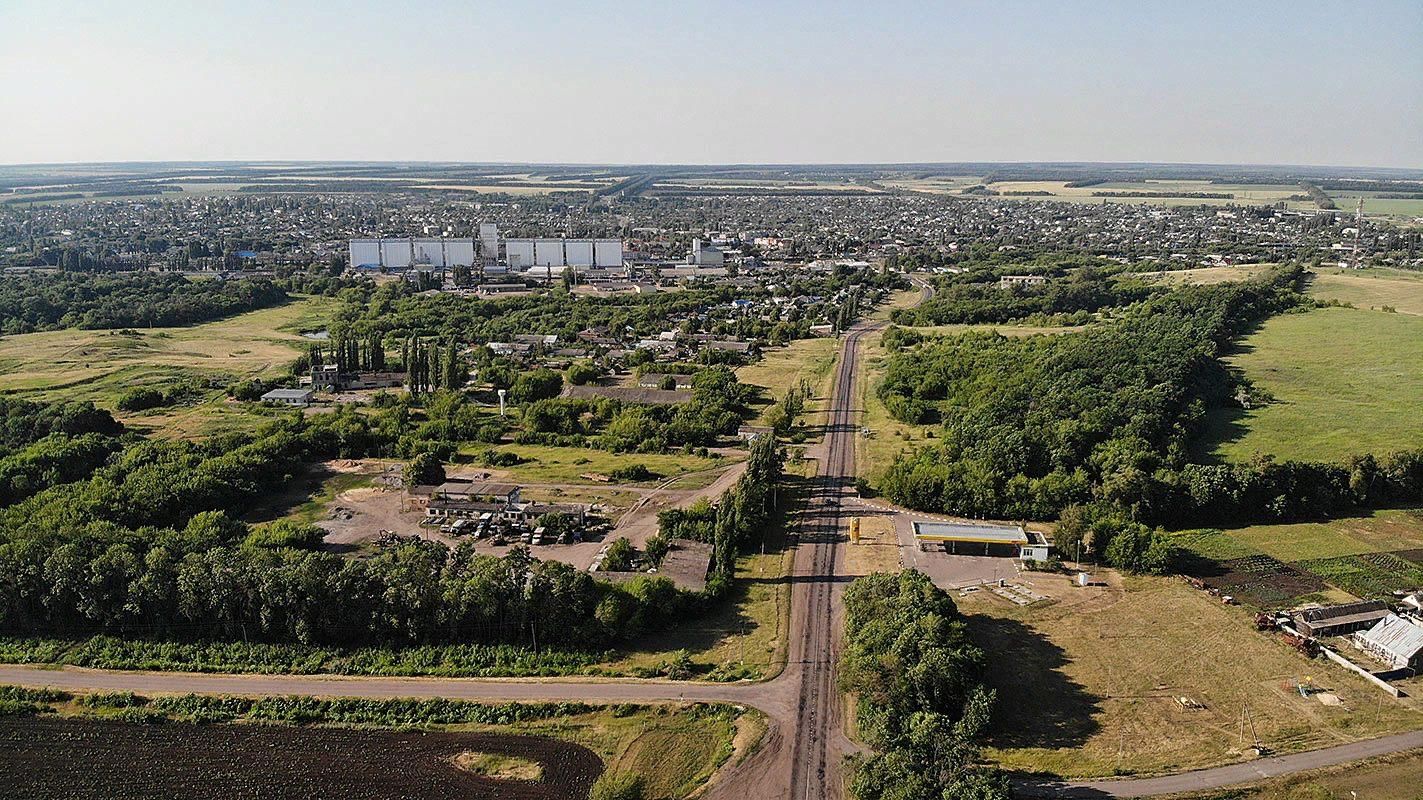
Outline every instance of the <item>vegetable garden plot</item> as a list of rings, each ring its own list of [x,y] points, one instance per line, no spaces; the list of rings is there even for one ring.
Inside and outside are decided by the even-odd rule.
[[[604,765],[595,753],[579,745],[536,737],[445,732],[396,732],[345,728],[242,725],[142,724],[13,716],[0,721],[0,779],[5,797],[20,800],[63,797],[77,800],[171,798],[189,800],[240,800],[333,797],[355,800],[436,797],[454,800],[568,800],[585,798]],[[464,751],[515,756],[540,763],[543,777],[538,781],[500,780],[475,775],[454,765],[453,758]]]
[[[1327,588],[1324,582],[1314,575],[1303,572],[1270,556],[1255,555],[1219,562],[1220,573],[1203,578],[1204,584],[1259,608],[1277,608],[1289,604],[1298,597],[1322,591]]]
[[[1397,590],[1410,590],[1423,588],[1423,565],[1404,559],[1393,553],[1368,553],[1357,555],[1300,562],[1297,566],[1319,576],[1333,585],[1360,598],[1388,598]]]

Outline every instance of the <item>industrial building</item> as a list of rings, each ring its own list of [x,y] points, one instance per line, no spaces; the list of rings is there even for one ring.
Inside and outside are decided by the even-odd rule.
[[[585,268],[617,268],[623,266],[623,243],[617,239],[567,239],[561,238],[503,239],[495,224],[481,223],[478,237],[352,239],[349,243],[349,264],[355,270],[440,270],[461,267],[477,268],[491,272],[523,272],[539,268],[560,273],[564,267]]]
[[[1391,614],[1383,601],[1373,600],[1304,609],[1290,614],[1295,628],[1306,637],[1340,636],[1369,628]]]
[[[1397,669],[1417,669],[1423,665],[1423,626],[1410,619],[1390,613],[1370,628],[1356,632],[1352,637],[1355,645]]]
[[[1048,560],[1050,548],[1042,534],[1025,530],[1020,526],[977,523],[926,522],[916,521],[912,523],[914,538],[921,548],[936,546],[951,554],[1014,557],[1026,560]]]

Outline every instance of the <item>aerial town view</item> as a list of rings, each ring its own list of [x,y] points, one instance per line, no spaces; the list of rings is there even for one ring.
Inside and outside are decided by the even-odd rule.
[[[0,498],[0,800],[1032,800],[1423,800],[1423,4],[1028,2],[870,3],[377,3],[99,4],[11,0],[0,12]]]

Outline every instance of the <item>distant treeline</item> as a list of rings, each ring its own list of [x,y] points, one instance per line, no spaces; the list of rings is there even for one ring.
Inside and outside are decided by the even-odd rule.
[[[1147,191],[1095,191],[1091,193],[1093,197],[1116,198],[1182,198],[1205,199],[1234,199],[1236,195],[1229,193],[1195,192]]]
[[[287,302],[287,293],[272,281],[261,278],[233,280],[189,280],[179,275],[154,273],[63,273],[54,275],[28,275],[0,281],[0,334],[15,334],[67,328],[94,329],[189,325]]]
[[[1104,308],[1124,306],[1166,290],[1131,280],[1116,279],[1103,270],[1086,267],[1036,287],[1004,288],[999,286],[994,275],[989,273],[982,282],[943,282],[934,297],[917,307],[896,310],[891,318],[899,325],[922,325],[1001,323],[1037,315],[1059,315],[1088,314]]]

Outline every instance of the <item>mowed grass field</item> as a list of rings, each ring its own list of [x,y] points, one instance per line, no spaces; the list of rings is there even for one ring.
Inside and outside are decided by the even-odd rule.
[[[807,404],[806,423],[812,425],[823,424],[834,366],[839,356],[840,339],[835,336],[797,340],[781,348],[767,348],[759,361],[736,369],[736,375],[741,382],[763,388],[766,404],[761,407],[753,424],[763,424],[765,412],[772,402],[779,401],[792,388],[805,379],[815,388],[815,395]]]
[[[1416,698],[1391,699],[1344,669],[1305,659],[1278,638],[1255,632],[1246,609],[1228,606],[1176,578],[1127,577],[1109,591],[1063,588],[1056,604],[1016,607],[982,592],[960,601],[980,642],[994,657],[988,681],[998,690],[998,712],[988,757],[1010,769],[1075,777],[1160,773],[1244,760],[1241,750],[1254,742],[1240,738],[1241,715],[1247,712],[1262,743],[1279,752],[1301,751],[1423,726],[1423,710]],[[1341,706],[1325,706],[1315,698],[1301,698],[1289,682],[1309,679],[1341,698]],[[1182,707],[1175,698],[1184,696],[1205,707],[1196,710]]]
[[[1246,460],[1258,453],[1285,459],[1340,461],[1352,455],[1423,447],[1423,317],[1347,308],[1325,308],[1274,317],[1243,341],[1227,361],[1275,398],[1274,402],[1250,410],[1220,409],[1212,412],[1207,432],[1198,446],[1200,455],[1221,460]]]
[[[125,334],[114,331],[65,330],[0,337],[0,392],[45,400],[71,399],[88,400],[109,408],[119,394],[135,386],[160,386],[176,378],[224,375],[248,377],[275,374],[310,345],[299,332],[323,327],[335,303],[325,298],[311,297],[217,321],[181,328],[151,328]]]
[[[678,483],[678,489],[698,488],[697,478],[705,478],[699,486],[712,484],[720,470],[737,462],[739,457],[706,457],[677,454],[616,453],[590,448],[516,444],[489,445],[476,443],[464,446],[459,453],[470,460],[469,469],[489,469],[480,466],[480,455],[487,450],[513,453],[525,460],[518,465],[491,469],[519,482],[549,484],[576,484],[603,485],[601,481],[591,480],[582,475],[610,475],[613,471],[641,464],[657,477],[641,483],[650,486],[664,479],[697,473],[696,477]],[[611,485],[623,484],[627,481],[614,481]]]
[[[1398,270],[1372,268],[1361,270],[1317,269],[1310,283],[1309,294],[1321,299],[1345,302],[1362,309],[1394,308],[1398,313],[1423,315],[1423,273]]]

